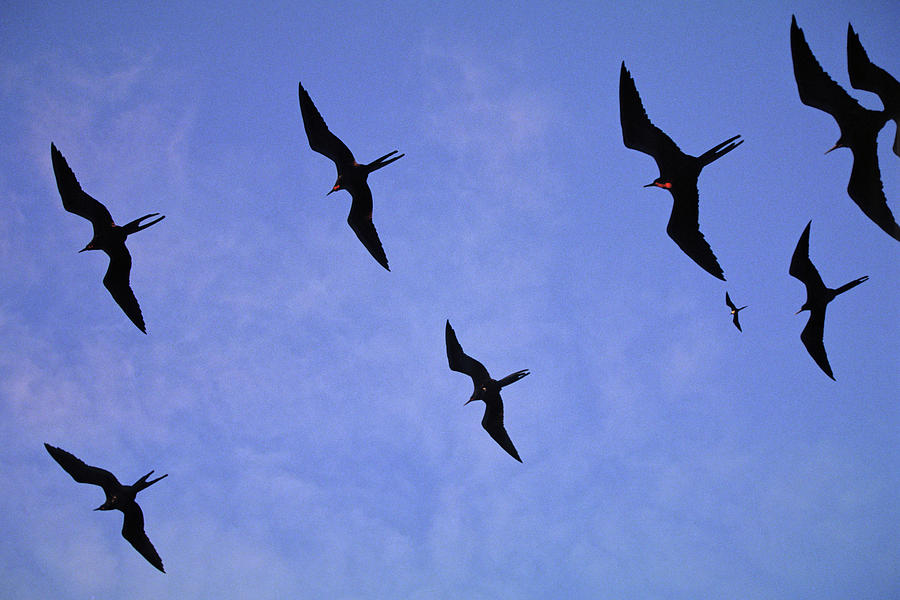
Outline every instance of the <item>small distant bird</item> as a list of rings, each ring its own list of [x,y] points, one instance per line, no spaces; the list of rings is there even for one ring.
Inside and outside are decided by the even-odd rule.
[[[897,117],[900,100],[897,81],[884,71],[870,63],[852,27],[848,31],[848,64],[853,86],[877,92],[887,110],[875,111],[864,108],[824,71],[809,48],[803,32],[792,15],[790,36],[794,74],[802,103],[829,113],[840,127],[840,138],[826,154],[837,148],[848,147],[853,153],[853,164],[847,189],[849,196],[870,219],[893,238],[900,241],[900,228],[887,204],[881,179],[877,151],[877,136],[888,120]],[[895,141],[894,149],[900,156],[900,142]]]
[[[733,323],[738,330],[742,331],[739,321],[739,312],[748,306],[743,306],[739,308],[735,306],[735,305],[730,298],[728,293],[726,290],[725,300],[726,304],[730,309],[730,313],[733,317]]]
[[[343,189],[351,194],[352,200],[348,223],[359,239],[379,264],[390,271],[387,258],[373,223],[373,203],[371,191],[367,183],[368,174],[383,167],[404,156],[403,154],[387,159],[399,151],[395,150],[368,164],[359,164],[345,144],[331,132],[301,83],[299,87],[299,101],[305,129],[311,149],[331,159],[335,163],[337,170],[337,179],[332,189],[327,194]]]
[[[829,363],[824,345],[824,324],[827,304],[840,294],[867,280],[869,276],[864,276],[843,285],[836,289],[832,289],[825,286],[821,277],[809,257],[809,240],[811,220],[799,239],[792,257],[789,274],[803,282],[807,292],[807,300],[796,314],[806,310],[810,312],[809,319],[800,336],[804,345],[813,359],[830,378],[835,379]]]
[[[622,61],[619,84],[620,116],[624,143],[626,147],[640,151],[653,157],[657,163],[660,173],[659,177],[643,187],[658,187],[669,191],[673,198],[673,208],[667,227],[667,234],[692,260],[712,275],[724,281],[724,274],[709,244],[699,229],[699,205],[698,178],[702,168],[739,146],[743,141],[733,142],[741,136],[735,136],[719,144],[697,157],[683,153],[670,137],[652,124],[646,113],[632,77]]]
[[[149,472],[130,486],[123,486],[112,473],[101,468],[89,466],[73,455],[61,449],[45,443],[45,447],[52,457],[76,482],[97,485],[103,488],[107,500],[94,510],[120,510],[124,515],[122,535],[146,560],[160,571],[165,573],[163,563],[144,530],[144,522],[142,510],[135,500],[137,493],[167,476],[167,474],[149,481],[146,480],[154,471]]]
[[[530,374],[527,369],[515,372],[499,380],[492,379],[487,370],[479,361],[465,354],[448,320],[445,329],[445,337],[448,361],[450,369],[470,376],[474,384],[474,391],[465,405],[475,400],[483,400],[486,405],[482,426],[498,444],[514,458],[521,463],[522,461],[503,425],[503,405],[500,393],[500,389]]]
[[[160,214],[152,213],[121,226],[116,225],[106,207],[83,191],[65,159],[55,146],[51,142],[51,155],[56,180],[65,210],[89,220],[93,226],[93,238],[80,252],[88,250],[103,250],[109,256],[110,260],[103,282],[115,301],[135,325],[146,335],[146,328],[138,302],[130,286],[129,280],[132,261],[125,243],[127,236],[157,223],[165,218],[164,216],[142,225],[141,221]]]

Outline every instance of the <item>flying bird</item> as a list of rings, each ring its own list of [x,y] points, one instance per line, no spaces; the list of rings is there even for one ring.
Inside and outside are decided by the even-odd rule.
[[[373,203],[371,191],[367,182],[368,174],[379,169],[404,156],[404,154],[391,157],[399,151],[393,151],[368,164],[359,164],[349,149],[338,137],[331,133],[307,92],[300,82],[299,87],[299,100],[304,126],[311,149],[329,158],[335,163],[337,170],[337,179],[333,187],[326,195],[342,189],[350,193],[352,200],[348,223],[362,243],[379,264],[390,271],[387,258],[373,223]]]
[[[730,310],[730,313],[733,317],[733,323],[738,330],[742,331],[739,321],[739,312],[748,306],[743,306],[739,308],[735,306],[726,290],[725,301]]]
[[[144,220],[159,214],[152,213],[130,222],[123,226],[116,225],[106,207],[101,203],[83,191],[76,178],[63,156],[51,142],[51,157],[58,188],[65,210],[89,220],[93,227],[93,238],[80,252],[91,250],[103,250],[109,256],[110,262],[103,280],[104,285],[117,303],[129,318],[142,332],[146,334],[146,328],[139,304],[130,286],[129,280],[132,260],[124,241],[129,235],[146,228],[162,220],[164,216],[141,225]]]
[[[445,329],[445,337],[448,361],[450,369],[471,376],[475,389],[466,404],[476,400],[484,400],[486,407],[482,422],[482,426],[497,443],[517,461],[522,462],[504,426],[503,419],[503,405],[500,393],[500,389],[530,374],[527,369],[515,372],[499,380],[492,379],[487,370],[479,361],[465,354],[448,320]]]
[[[809,257],[809,240],[811,220],[798,241],[791,260],[789,274],[803,282],[806,288],[807,300],[796,314],[806,310],[810,312],[809,319],[800,336],[804,345],[817,364],[831,379],[835,379],[829,363],[824,345],[824,325],[827,304],[840,294],[867,280],[868,276],[861,277],[843,285],[836,289],[832,289],[825,286],[821,277]]]
[[[90,466],[66,451],[45,443],[45,448],[54,459],[76,482],[96,485],[102,487],[106,496],[106,501],[94,510],[120,510],[124,516],[122,535],[149,563],[164,573],[163,563],[144,530],[144,522],[142,510],[135,500],[136,494],[151,485],[167,476],[167,474],[149,481],[147,479],[154,471],[150,471],[130,486],[123,486],[112,473],[101,468]]]
[[[801,30],[792,15],[790,37],[794,74],[802,103],[829,113],[839,125],[840,135],[835,145],[826,152],[845,147],[852,151],[853,164],[847,189],[849,196],[870,219],[893,238],[900,241],[900,228],[887,204],[880,173],[877,151],[877,135],[891,117],[891,110],[895,119],[900,98],[896,92],[897,81],[870,62],[851,27],[848,32],[848,61],[852,84],[861,89],[873,88],[881,97],[887,110],[875,111],[864,108],[825,72],[812,53]],[[895,152],[900,152],[895,141]]]
[[[692,260],[712,275],[724,281],[724,274],[709,244],[699,229],[699,205],[698,178],[702,168],[739,146],[744,140],[734,141],[741,136],[735,136],[715,146],[697,157],[683,153],[668,135],[652,124],[647,115],[633,79],[622,61],[619,85],[620,115],[624,143],[626,147],[648,154],[654,158],[660,171],[659,177],[643,187],[657,187],[668,190],[673,198],[673,208],[667,227],[667,234]]]

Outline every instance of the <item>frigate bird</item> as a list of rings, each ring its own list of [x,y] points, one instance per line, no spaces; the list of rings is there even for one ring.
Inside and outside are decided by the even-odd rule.
[[[503,417],[503,405],[500,393],[500,389],[530,374],[527,369],[515,372],[499,380],[492,379],[487,370],[479,361],[465,354],[448,319],[445,329],[445,336],[447,355],[450,369],[471,376],[475,389],[465,405],[475,400],[482,400],[486,406],[482,426],[497,443],[517,461],[522,462],[504,426]]]
[[[102,282],[115,301],[135,325],[146,335],[146,328],[140,307],[129,283],[132,260],[125,243],[127,236],[163,220],[164,216],[143,224],[141,222],[160,213],[152,213],[130,222],[123,226],[116,225],[106,207],[101,203],[83,191],[74,174],[57,148],[51,142],[51,157],[58,188],[65,210],[89,220],[93,227],[93,238],[80,252],[91,250],[102,250],[109,256],[110,262]]]
[[[347,146],[330,131],[301,82],[299,88],[299,100],[304,126],[311,149],[329,158],[335,163],[337,170],[337,178],[333,187],[326,195],[342,189],[350,193],[352,200],[348,223],[359,239],[378,263],[390,271],[387,258],[373,223],[373,205],[372,194],[367,182],[368,174],[379,169],[404,156],[404,154],[391,157],[399,151],[393,151],[368,164],[359,164]]]
[[[836,289],[832,289],[825,286],[821,277],[809,257],[809,240],[811,220],[798,241],[791,260],[789,274],[803,282],[806,288],[807,298],[797,314],[805,310],[810,312],[809,319],[800,336],[804,345],[817,364],[831,379],[835,379],[829,363],[824,345],[824,324],[827,304],[840,294],[867,280],[869,276],[864,276],[849,282]]]
[[[727,291],[726,290],[725,301],[730,310],[730,313],[733,317],[733,323],[738,330],[742,331],[739,321],[739,312],[748,306],[736,307],[732,301]]]
[[[900,228],[887,204],[880,173],[877,151],[877,135],[891,117],[888,110],[876,111],[864,108],[824,71],[809,48],[803,32],[792,15],[790,34],[791,48],[795,79],[802,103],[828,113],[834,118],[840,128],[840,135],[835,145],[826,152],[845,147],[851,149],[853,161],[847,192],[867,217],[893,238],[900,241]],[[848,61],[851,80],[864,89],[878,89],[886,107],[896,111],[897,100],[889,80],[897,84],[887,73],[871,64],[855,36],[851,28],[848,33]]]
[[[167,474],[148,481],[151,471],[139,479],[131,486],[122,485],[112,473],[101,468],[90,466],[68,452],[45,443],[45,448],[54,459],[76,482],[96,485],[102,487],[106,496],[105,502],[94,510],[120,510],[124,515],[122,535],[146,560],[160,571],[165,572],[162,561],[157,552],[144,531],[144,520],[142,510],[135,500],[136,494],[151,485],[167,476]]]
[[[744,140],[734,141],[741,136],[735,136],[715,146],[697,157],[684,154],[668,135],[652,124],[647,115],[633,79],[622,61],[619,85],[620,115],[624,146],[652,156],[657,163],[660,173],[659,177],[643,187],[657,187],[668,190],[673,198],[673,207],[667,227],[667,234],[692,260],[712,275],[724,281],[724,274],[709,244],[699,229],[699,203],[698,178],[702,168],[739,146]]]

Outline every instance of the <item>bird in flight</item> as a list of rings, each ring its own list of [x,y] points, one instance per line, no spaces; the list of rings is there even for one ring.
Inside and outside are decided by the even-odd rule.
[[[824,345],[824,325],[827,304],[840,294],[867,280],[868,276],[861,277],[843,285],[836,289],[832,289],[825,286],[821,277],[809,257],[809,240],[811,220],[798,241],[791,260],[789,274],[805,284],[807,295],[807,300],[796,314],[805,310],[810,312],[809,319],[800,336],[804,345],[817,364],[831,379],[835,379],[829,363]]]
[[[106,496],[106,501],[94,510],[120,510],[124,516],[122,535],[149,563],[165,574],[163,563],[144,530],[144,522],[142,510],[135,500],[137,493],[167,476],[167,474],[149,481],[147,479],[154,471],[149,472],[130,486],[123,486],[112,473],[101,468],[90,466],[66,451],[45,443],[45,448],[54,459],[76,482],[96,485],[102,487]]]
[[[697,264],[712,275],[724,281],[724,274],[709,244],[699,229],[699,203],[698,178],[702,168],[739,146],[744,140],[734,141],[741,136],[735,136],[719,144],[697,157],[683,153],[669,136],[652,124],[647,115],[633,79],[622,61],[619,85],[620,115],[624,143],[626,147],[648,154],[654,158],[660,171],[659,177],[643,187],[657,187],[668,190],[673,198],[673,206],[666,233]]]
[[[116,225],[106,207],[101,203],[83,191],[66,160],[56,147],[51,142],[51,157],[58,188],[65,210],[89,220],[93,227],[93,238],[80,252],[88,250],[103,250],[109,256],[110,262],[102,282],[114,299],[128,317],[146,335],[146,328],[140,307],[129,283],[132,260],[125,243],[127,236],[163,220],[164,216],[141,225],[144,220],[159,214],[152,213],[130,222],[123,226]]]
[[[497,443],[517,461],[522,462],[504,426],[503,419],[503,405],[500,393],[500,389],[530,374],[527,369],[515,372],[499,380],[492,379],[487,370],[479,361],[465,354],[448,320],[445,329],[445,338],[448,360],[450,369],[471,376],[475,389],[466,404],[476,400],[482,400],[486,406],[482,426]]]
[[[848,31],[848,67],[852,86],[878,93],[887,110],[875,111],[864,108],[824,71],[809,48],[803,32],[792,15],[790,34],[791,48],[795,79],[802,103],[831,114],[839,126],[840,135],[835,145],[826,152],[845,147],[851,149],[853,161],[847,192],[867,217],[893,238],[900,241],[900,228],[888,206],[881,179],[877,149],[877,135],[891,117],[896,119],[900,113],[900,86],[894,78],[870,62],[851,26]],[[895,141],[894,150],[900,156],[900,141]]]
[[[373,222],[373,205],[372,194],[367,182],[368,174],[379,169],[404,156],[404,154],[391,157],[399,151],[393,151],[368,164],[359,164],[347,146],[330,131],[301,82],[299,88],[299,100],[304,126],[311,149],[329,158],[335,163],[337,170],[337,178],[333,187],[326,195],[342,189],[351,193],[352,200],[348,223],[362,243],[379,264],[389,271],[388,261]]]
[[[739,321],[739,312],[748,306],[743,306],[738,308],[732,301],[727,291],[726,290],[725,301],[730,310],[730,314],[733,316],[733,323],[738,330],[742,331]]]

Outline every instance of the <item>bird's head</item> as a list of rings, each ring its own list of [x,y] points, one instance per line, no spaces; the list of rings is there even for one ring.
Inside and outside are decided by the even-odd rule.
[[[848,147],[842,135],[832,147],[825,152],[825,154],[827,154],[839,148],[841,148]]]
[[[465,405],[477,400],[483,400],[486,392],[486,386],[483,385],[476,387],[476,388],[471,396],[464,404]]]
[[[801,312],[810,310],[808,303],[804,303],[800,308],[795,314],[796,315],[801,313]]]
[[[118,495],[113,495],[108,497],[106,501],[100,506],[94,509],[95,511],[100,510],[104,511],[116,509],[118,505]]]
[[[326,195],[326,196],[331,194],[332,193],[340,190],[345,189],[342,184],[342,180],[341,176],[338,176],[333,187]]]
[[[79,253],[90,250],[96,250],[97,248],[95,245],[93,239],[91,242],[86,245],[83,249],[79,250]]]
[[[660,177],[656,179],[652,182],[643,186],[644,187],[659,187],[659,188],[671,190],[673,186],[672,182],[667,180]]]

